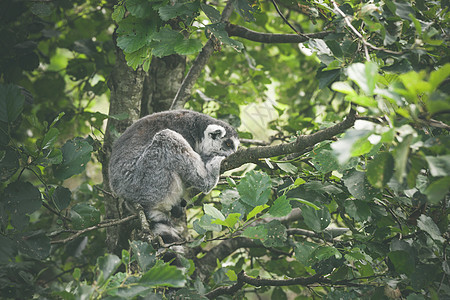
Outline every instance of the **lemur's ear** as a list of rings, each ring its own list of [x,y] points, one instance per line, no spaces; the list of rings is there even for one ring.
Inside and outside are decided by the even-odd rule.
[[[214,140],[221,136],[222,135],[222,131],[218,129],[219,130],[216,130],[212,132],[209,133],[210,137]]]

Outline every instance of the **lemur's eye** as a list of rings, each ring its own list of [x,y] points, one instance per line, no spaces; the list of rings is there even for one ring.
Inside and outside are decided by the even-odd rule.
[[[227,140],[226,142],[226,146],[230,148],[232,148],[233,144],[231,140]]]

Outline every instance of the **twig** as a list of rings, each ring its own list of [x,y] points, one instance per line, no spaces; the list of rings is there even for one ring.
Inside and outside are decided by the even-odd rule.
[[[112,220],[108,222],[98,224],[78,231],[74,234],[65,239],[53,241],[49,242],[52,244],[57,244],[66,243],[70,241],[87,232],[97,229],[106,227],[115,226],[129,221],[137,217],[137,214],[133,214],[123,219],[118,219]]]
[[[187,100],[194,85],[208,61],[214,50],[214,42],[210,38],[203,48],[194,61],[192,65],[184,79],[174,98],[170,107],[170,110],[183,108],[184,105]],[[222,10],[221,22],[227,22],[230,17],[233,10],[232,1],[228,1],[223,11]]]
[[[286,24],[295,32],[299,35],[302,36],[303,34],[298,31],[287,19],[282,13],[279,8],[275,0],[271,0],[271,1],[280,17],[281,17]]]
[[[382,51],[387,53],[399,55],[403,53],[404,52],[398,52],[378,47],[374,45],[367,41],[357,29],[351,24],[350,20],[346,14],[341,10],[340,9],[337,4],[334,0],[331,1],[335,10],[341,15],[344,20],[346,24],[362,42],[364,47],[366,59],[368,61],[370,61],[370,58],[367,47],[369,47],[375,50]]]

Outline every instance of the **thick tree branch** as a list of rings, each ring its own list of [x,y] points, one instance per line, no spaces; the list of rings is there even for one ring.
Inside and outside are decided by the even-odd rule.
[[[194,85],[207,63],[210,57],[214,51],[214,43],[211,38],[205,45],[193,63],[186,76],[183,80],[181,85],[176,95],[173,100],[172,104],[170,108],[171,110],[175,109],[179,109],[183,108],[190,95],[192,89]],[[228,1],[227,4],[222,12],[221,21],[226,22],[230,17],[233,10],[232,1]]]
[[[241,26],[227,23],[226,30],[229,36],[234,36],[243,38],[249,40],[262,43],[299,43],[307,41],[311,38],[323,38],[327,35],[334,32],[333,31],[329,31],[314,33],[304,34],[300,35],[296,34],[283,34],[263,33],[254,31]]]
[[[249,148],[240,150],[235,153],[222,162],[222,171],[229,170],[240,166],[243,164],[250,162],[256,162],[261,158],[266,158],[300,152],[309,147],[313,146],[319,142],[330,139],[338,134],[342,133],[347,129],[353,126],[356,117],[356,113],[352,108],[347,117],[341,122],[328,128],[319,131],[310,135],[304,135],[298,136],[294,142],[271,146],[262,146]]]

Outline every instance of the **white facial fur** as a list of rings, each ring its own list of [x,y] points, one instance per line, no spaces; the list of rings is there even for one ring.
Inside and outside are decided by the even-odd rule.
[[[207,127],[204,133],[204,137],[202,141],[199,146],[199,152],[204,155],[221,156],[228,156],[237,150],[239,142],[236,138],[230,138],[233,144],[231,148],[226,148],[223,144],[225,140],[230,137],[226,137],[226,132],[225,128],[219,125],[215,124],[211,124],[207,126]]]

